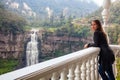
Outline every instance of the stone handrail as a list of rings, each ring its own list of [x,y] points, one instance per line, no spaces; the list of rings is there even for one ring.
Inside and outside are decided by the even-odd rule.
[[[4,74],[0,76],[0,80],[99,80],[99,78],[97,68],[97,56],[100,50],[98,49],[100,48],[96,48],[92,47],[90,48],[81,50],[64,56],[52,59],[44,62],[27,67],[11,72]],[[120,50],[119,48],[120,48],[119,46],[113,46],[112,44],[111,48],[114,50]]]
[[[120,46],[118,45],[110,45],[111,48],[114,52],[115,57],[117,57],[120,53]],[[113,66],[114,75],[117,76],[117,73],[118,75],[116,64],[117,66],[116,60]]]

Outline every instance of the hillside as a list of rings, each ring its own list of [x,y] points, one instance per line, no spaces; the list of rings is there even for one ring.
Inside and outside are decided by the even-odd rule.
[[[24,22],[26,22],[23,18],[16,14],[12,12],[5,9],[4,5],[0,2],[0,32],[3,33],[10,33],[15,34],[19,32],[23,32],[24,31],[24,27],[26,23]]]
[[[113,3],[110,9],[110,21],[108,22],[112,23],[115,23],[120,24],[120,0],[115,0],[117,1]]]
[[[120,1],[118,0],[117,0],[113,3],[112,4],[110,8],[110,14],[109,19],[109,23],[114,24],[120,24]],[[100,8],[93,13],[87,16],[87,17],[90,21],[94,19],[98,19],[102,21],[102,17],[101,13],[103,9],[102,7]]]
[[[71,15],[75,17],[81,17],[87,15],[92,12],[96,10],[97,8],[98,10],[98,6],[91,0],[3,0],[3,2],[6,6],[8,8],[12,10],[17,13],[22,14],[25,16],[37,17],[42,18],[42,19],[46,17],[46,16],[49,17],[53,15],[58,16],[62,14],[65,16],[67,16]]]

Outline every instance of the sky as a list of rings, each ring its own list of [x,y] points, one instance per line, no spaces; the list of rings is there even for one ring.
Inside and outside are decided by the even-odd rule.
[[[103,0],[93,0],[98,6],[102,6],[103,2]],[[112,2],[116,0],[111,0]]]

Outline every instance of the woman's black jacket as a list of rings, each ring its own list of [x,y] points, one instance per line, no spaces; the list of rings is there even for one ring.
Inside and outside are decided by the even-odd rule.
[[[100,64],[105,68],[106,68],[110,65],[114,63],[115,59],[114,53],[113,52],[109,46],[107,42],[107,40],[103,32],[97,30],[94,32],[93,41],[94,39],[94,43],[90,43],[89,42],[88,47],[93,47],[91,46],[95,47],[99,47],[100,49],[99,57],[98,62]]]

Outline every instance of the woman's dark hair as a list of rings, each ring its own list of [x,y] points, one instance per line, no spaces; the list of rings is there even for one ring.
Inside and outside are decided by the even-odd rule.
[[[103,28],[100,21],[98,20],[93,20],[93,22],[95,22],[97,26],[97,30],[102,32],[104,35],[107,41],[107,36],[104,30],[103,29]]]

